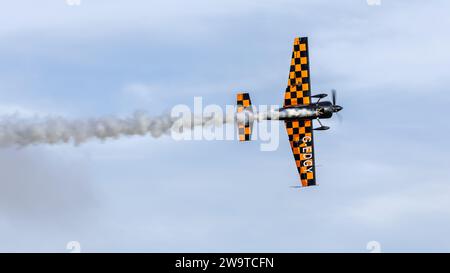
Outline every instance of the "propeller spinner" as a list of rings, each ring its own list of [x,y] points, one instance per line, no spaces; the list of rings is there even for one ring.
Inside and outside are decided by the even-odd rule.
[[[332,89],[332,99],[333,107],[332,105],[333,111],[334,112],[336,113],[342,110],[343,108],[343,107],[336,104],[337,93],[335,89]]]

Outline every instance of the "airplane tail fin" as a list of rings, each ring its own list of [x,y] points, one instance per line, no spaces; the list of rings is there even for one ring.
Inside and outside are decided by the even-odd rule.
[[[250,141],[251,137],[253,121],[251,116],[253,112],[249,93],[237,93],[237,120],[239,137],[239,141]]]

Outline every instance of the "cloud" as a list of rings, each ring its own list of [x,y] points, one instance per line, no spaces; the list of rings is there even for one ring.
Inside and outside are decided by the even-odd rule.
[[[2,149],[0,153],[0,211],[7,221],[14,223],[26,222],[30,223],[43,222],[62,224],[69,224],[72,220],[76,221],[96,205],[95,199],[92,194],[89,176],[87,168],[78,162],[74,162],[67,158],[60,158],[45,152],[45,149],[22,150]]]
[[[450,193],[450,187],[444,183],[433,183],[433,181],[427,180],[426,185],[414,185],[401,190],[397,190],[380,194],[376,194],[360,200],[354,204],[352,208],[348,208],[345,213],[347,217],[351,217],[355,221],[359,221],[368,226],[376,226],[382,229],[388,229],[402,225],[407,225],[416,222],[421,222],[420,219],[426,219],[431,215],[445,215],[449,213],[450,202],[447,197]]]
[[[154,102],[154,101],[159,94],[158,95],[157,89],[149,85],[141,83],[132,83],[134,84],[129,84],[124,87],[123,90],[124,95],[128,96],[132,96],[139,100],[143,100],[149,102]]]

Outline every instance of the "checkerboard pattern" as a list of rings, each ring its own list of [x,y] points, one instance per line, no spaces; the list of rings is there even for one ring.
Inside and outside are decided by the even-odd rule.
[[[251,137],[251,135],[252,123],[248,121],[244,122],[238,122],[238,128],[239,140],[242,141],[249,141]],[[237,112],[239,113],[243,112],[246,108],[248,108],[247,110],[251,111],[251,102],[249,93],[238,93],[237,96]]]
[[[284,107],[294,106],[301,105],[309,105],[311,102],[310,80],[309,65],[308,46],[308,42],[307,37],[299,37],[294,40],[294,45],[293,49],[289,76],[288,85],[286,89],[284,103]]]
[[[314,150],[312,120],[286,120],[285,123],[286,129],[288,134],[291,147],[300,177],[302,187],[317,185],[316,184]]]

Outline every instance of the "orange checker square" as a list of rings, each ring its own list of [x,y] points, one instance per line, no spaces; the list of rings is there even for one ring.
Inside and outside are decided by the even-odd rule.
[[[306,51],[307,50],[306,45],[305,43],[301,43],[300,46],[300,51]]]
[[[285,99],[290,99],[291,97],[291,93],[290,92],[286,92],[285,95]]]
[[[305,124],[304,122],[305,125],[303,126],[307,127],[311,126],[311,120],[305,120]]]
[[[300,63],[303,64],[307,64],[307,58],[306,57],[302,57],[301,59],[300,57]]]
[[[306,173],[307,172],[307,168],[305,166],[301,166],[301,173]]]
[[[306,160],[305,155],[306,154],[302,153],[300,155],[300,161],[305,161]],[[304,168],[303,166],[302,168]]]
[[[249,135],[251,132],[250,127],[245,127],[245,134]]]
[[[314,176],[313,172],[308,172],[307,175],[307,179],[310,180],[314,178]]]
[[[302,72],[301,70],[301,77],[304,78],[308,77],[308,71],[307,70],[303,70]]]
[[[300,64],[296,64],[295,67],[295,71],[297,71],[297,72],[301,71],[301,65]]]
[[[301,179],[301,182],[303,187],[307,187],[308,186],[308,182],[307,179]]]
[[[238,101],[242,101],[243,99],[243,94],[237,94],[237,99]]]
[[[250,104],[249,100],[244,100],[243,102],[243,106],[246,107],[248,107]]]
[[[310,97],[307,96],[303,98],[303,102],[306,106],[306,104],[310,104]]]
[[[302,90],[305,90],[303,91],[308,90],[309,90],[309,84],[305,83],[307,84],[302,84]]]
[[[295,51],[294,54],[294,58],[300,58],[300,51]]]
[[[297,105],[297,98],[292,98],[291,101],[291,105]]]

